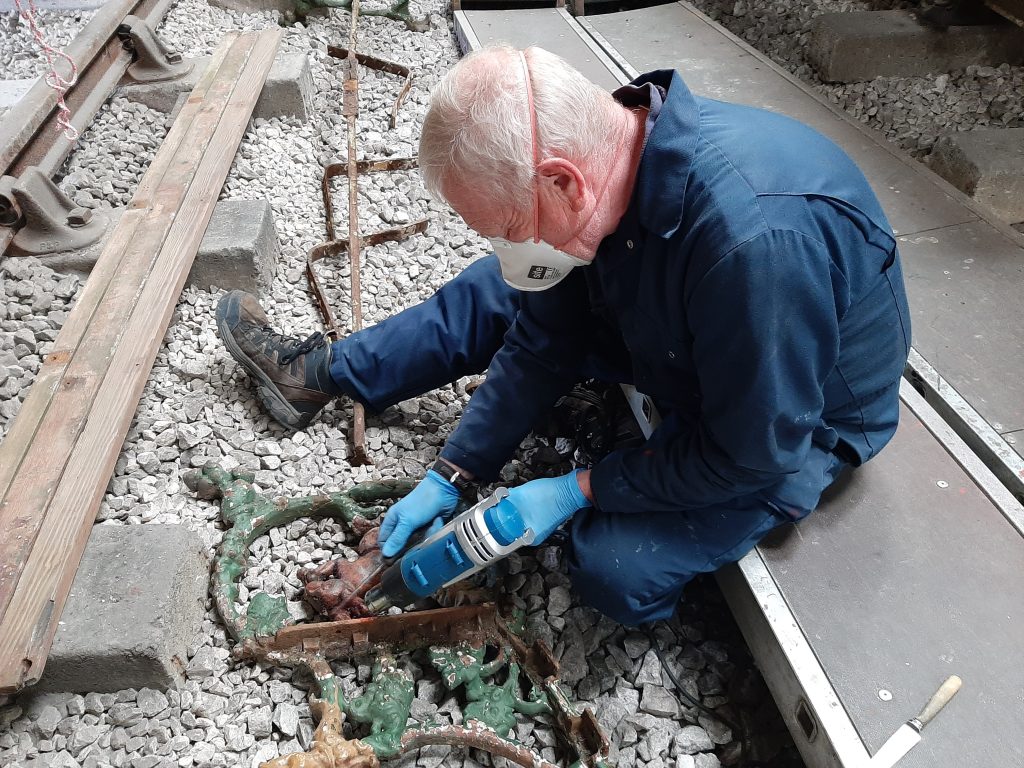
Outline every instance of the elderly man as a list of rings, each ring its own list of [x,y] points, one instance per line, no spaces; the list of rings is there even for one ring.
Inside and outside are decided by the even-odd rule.
[[[768,531],[808,515],[842,467],[868,461],[892,438],[898,418],[898,384],[909,347],[909,319],[896,244],[884,215],[862,174],[838,147],[808,127],[766,111],[695,97],[675,71],[650,72],[609,96],[550,52],[496,47],[465,57],[436,88],[423,128],[419,158],[426,182],[480,234],[493,240],[495,255],[477,261],[429,300],[330,346],[317,334],[302,342],[273,332],[254,297],[234,292],[220,302],[217,321],[227,347],[252,375],[266,409],[281,423],[301,428],[332,398],[344,394],[377,410],[474,372],[488,371],[431,471],[407,498],[392,507],[381,526],[385,555],[400,551],[413,531],[452,511],[468,481],[492,479],[542,414],[583,377],[632,383],[656,402],[664,420],[643,447],[613,452],[593,467],[513,488],[511,499],[541,540],[568,522],[568,572],[581,598],[619,621],[632,624],[670,617],[689,578],[743,557]]]

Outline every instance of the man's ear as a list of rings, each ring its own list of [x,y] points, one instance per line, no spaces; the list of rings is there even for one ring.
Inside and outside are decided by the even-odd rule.
[[[541,189],[547,193],[551,193],[562,199],[572,212],[579,213],[584,207],[586,199],[587,180],[577,166],[564,158],[555,157],[541,161],[537,169],[538,178]]]

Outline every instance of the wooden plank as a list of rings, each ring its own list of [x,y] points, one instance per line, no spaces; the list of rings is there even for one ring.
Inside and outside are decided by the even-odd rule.
[[[76,444],[48,508],[45,523],[30,554],[18,589],[0,623],[0,636],[5,638],[4,654],[0,658],[0,693],[12,692],[40,678],[56,626],[99,505],[172,314],[224,182],[274,58],[281,35],[280,29],[261,33],[236,84],[162,247],[125,327],[124,337],[132,343],[118,344],[93,404],[85,428]]]
[[[217,81],[229,53],[235,45],[240,35],[235,31],[226,34],[216,50],[208,66],[182,106],[173,124],[161,144],[158,152],[138,186],[128,206],[129,210],[150,207],[153,203],[153,196],[156,189],[164,180],[171,161],[175,158],[196,118],[201,114],[203,105],[213,85]]]
[[[36,434],[48,436],[30,443],[0,505],[0,542],[0,611],[6,610],[43,522],[45,511],[90,412],[91,405],[114,352],[124,336],[126,323],[164,240],[175,219],[175,214],[199,169],[201,155],[211,140],[257,36],[252,34],[232,45],[203,105],[180,140],[187,149],[161,161],[156,170],[167,177],[153,198],[153,206],[145,211],[102,298],[93,311],[82,337],[54,391],[53,399],[39,423]]]
[[[4,498],[45,413],[90,322],[112,279],[120,270],[125,248],[134,239],[136,228],[146,211],[130,210],[125,212],[112,232],[71,312],[62,327],[52,351],[47,355],[17,416],[0,445],[0,502]],[[145,200],[147,206],[151,201],[151,192],[140,197],[140,192],[164,177],[167,167],[188,128],[199,111],[202,102],[237,34],[231,33],[216,51],[210,64],[180,112],[146,173],[132,201],[131,208],[143,208],[138,203]],[[6,579],[7,574],[0,562],[0,583]]]

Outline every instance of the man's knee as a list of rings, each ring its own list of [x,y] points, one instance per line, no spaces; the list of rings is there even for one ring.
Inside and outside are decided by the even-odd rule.
[[[666,573],[640,566],[635,562],[623,563],[621,558],[609,557],[609,553],[586,545],[578,546],[574,542],[568,557],[569,575],[574,589],[584,603],[623,624],[635,626],[654,621],[670,618],[673,614],[684,587],[693,574]]]

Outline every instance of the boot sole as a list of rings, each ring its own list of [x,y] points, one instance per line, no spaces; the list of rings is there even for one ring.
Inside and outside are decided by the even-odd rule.
[[[257,394],[263,407],[271,417],[281,425],[294,429],[303,429],[311,420],[292,407],[269,377],[243,352],[234,339],[226,318],[224,305],[221,301],[216,308],[216,320],[219,334],[230,354],[256,382]]]

